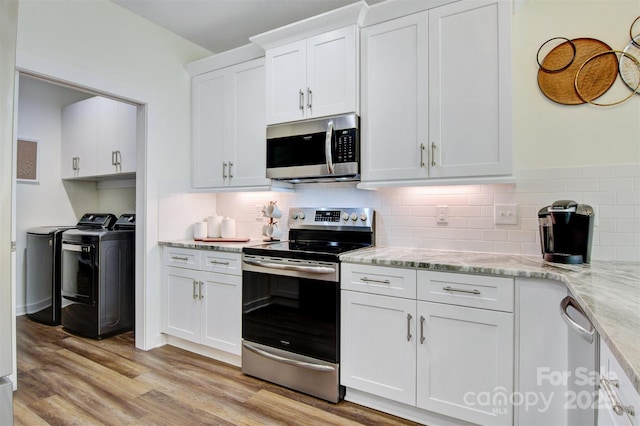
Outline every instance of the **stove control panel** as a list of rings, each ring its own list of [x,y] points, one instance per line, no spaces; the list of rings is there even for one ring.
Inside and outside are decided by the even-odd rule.
[[[308,208],[292,207],[290,210],[288,224],[291,229],[310,227],[322,227],[327,228],[346,227],[370,228],[373,226],[374,214],[374,210],[370,208]]]

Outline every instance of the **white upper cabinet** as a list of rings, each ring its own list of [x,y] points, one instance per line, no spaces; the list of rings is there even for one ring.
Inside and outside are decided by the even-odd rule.
[[[62,178],[94,178],[98,179],[102,176],[113,175],[123,173],[136,173],[136,136],[137,108],[133,105],[101,97],[93,97],[64,107],[62,113]]]
[[[192,80],[192,100],[193,104],[192,185],[196,188],[210,188],[219,189],[269,186],[270,182],[266,177],[266,160],[264,104],[264,58],[259,58],[196,76]]]
[[[357,112],[358,70],[357,26],[352,25],[266,50],[266,123],[271,124],[344,113]]]
[[[428,171],[426,153],[420,149],[427,141],[428,93],[427,77],[428,69],[428,23],[427,12],[423,12],[362,29],[362,115],[361,120],[362,142],[362,181],[372,181],[428,178]]]
[[[117,173],[130,173],[136,171],[136,140],[137,108],[133,105],[104,98],[99,98],[98,141],[98,173],[102,175]]]
[[[464,0],[367,27],[362,30],[362,176],[363,186],[409,185],[454,182],[460,178],[475,179],[510,175],[512,170],[510,38],[510,6],[508,2],[492,0]]]
[[[512,172],[511,87],[510,34],[511,30],[509,4],[503,1],[474,1],[461,2],[434,9],[429,12],[429,101],[432,106],[429,111],[430,177],[450,177],[507,175]]]

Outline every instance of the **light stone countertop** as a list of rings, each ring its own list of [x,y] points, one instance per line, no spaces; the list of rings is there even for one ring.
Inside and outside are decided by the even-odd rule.
[[[607,344],[633,384],[636,390],[640,394],[640,262],[616,262],[594,261],[590,264],[570,265],[545,262],[541,257],[532,256],[392,247],[374,247],[343,254],[340,259],[345,262],[385,266],[518,277],[540,278],[558,280],[565,283],[600,335]]]
[[[161,241],[157,242],[161,246],[192,249],[196,249],[218,251],[234,253],[238,253],[241,254],[244,247],[259,245],[263,243],[261,239],[252,239],[247,242],[209,242],[197,241],[193,239],[185,239],[183,240]]]

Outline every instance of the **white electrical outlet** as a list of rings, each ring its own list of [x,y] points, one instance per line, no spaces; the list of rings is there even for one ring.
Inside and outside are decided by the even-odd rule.
[[[496,204],[494,207],[494,224],[501,224],[514,225],[518,223],[517,204]]]
[[[444,224],[448,223],[448,206],[446,205],[440,205],[436,207],[436,213],[437,223],[440,223]]]

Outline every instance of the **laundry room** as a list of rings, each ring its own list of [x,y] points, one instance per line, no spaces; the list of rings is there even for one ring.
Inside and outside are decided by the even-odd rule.
[[[92,226],[113,227],[119,217],[125,215],[135,223],[136,202],[135,173],[136,161],[126,154],[112,154],[114,164],[123,158],[108,178],[92,176],[84,178],[80,176],[77,169],[89,167],[87,157],[77,153],[73,158],[63,158],[65,151],[63,136],[74,132],[63,124],[74,112],[76,121],[80,121],[86,125],[85,134],[97,133],[97,129],[91,129],[90,115],[65,110],[70,105],[81,107],[97,98],[95,93],[20,73],[16,116],[18,142],[16,187],[14,193],[16,241],[16,315],[32,314],[43,323],[59,324],[59,316],[48,317],[52,302],[52,296],[41,290],[29,295],[27,290],[28,270],[26,253],[28,249],[27,236],[29,232],[44,227],[75,227],[90,214],[100,213],[105,221],[98,225],[95,218]],[[105,99],[117,106],[121,104],[133,110],[133,125],[135,133],[136,119],[136,105]],[[85,148],[92,148],[92,141],[78,130],[77,135],[85,141]],[[133,167],[133,171],[120,172],[122,165]],[[45,319],[36,316],[46,311]],[[135,156],[135,138],[132,151]]]

